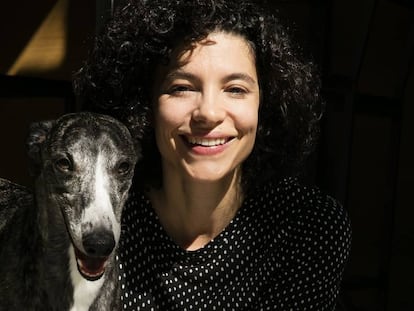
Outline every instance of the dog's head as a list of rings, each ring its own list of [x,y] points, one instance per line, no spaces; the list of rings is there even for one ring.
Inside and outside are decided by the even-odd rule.
[[[108,116],[89,113],[66,114],[57,120],[37,123],[32,125],[27,143],[28,151],[36,181],[36,189],[38,204],[45,204],[50,208],[60,209],[68,231],[73,247],[78,269],[84,278],[91,280],[99,279],[104,273],[107,260],[118,243],[121,230],[121,213],[131,185],[135,163],[138,159],[140,151],[125,126],[113,118]]]

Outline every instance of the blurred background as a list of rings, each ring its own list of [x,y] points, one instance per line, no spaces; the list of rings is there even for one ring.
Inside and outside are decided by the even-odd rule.
[[[275,0],[270,2],[289,25],[295,39],[311,54],[321,70],[323,82],[323,95],[327,104],[320,144],[310,164],[310,178],[324,190],[341,201],[350,215],[354,231],[351,258],[345,274],[338,310],[414,311],[414,208],[412,192],[414,188],[414,122],[411,118],[414,114],[414,0]],[[78,110],[71,88],[71,76],[81,65],[93,43],[93,38],[118,3],[113,0],[84,1],[80,0],[49,0],[37,1],[3,1],[0,12],[0,176],[30,187],[24,144],[29,124],[35,121],[55,118],[64,113]]]

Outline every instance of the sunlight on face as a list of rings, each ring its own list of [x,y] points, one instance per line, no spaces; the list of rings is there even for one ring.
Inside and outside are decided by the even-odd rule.
[[[232,176],[250,153],[254,145],[258,121],[259,89],[254,55],[246,40],[239,36],[223,32],[214,32],[190,49],[176,50],[170,65],[159,68],[155,93],[155,128],[157,145],[161,154],[164,174],[174,174],[185,179],[204,181],[218,181],[227,176]]]

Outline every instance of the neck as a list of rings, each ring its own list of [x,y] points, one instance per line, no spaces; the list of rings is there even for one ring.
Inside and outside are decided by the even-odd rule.
[[[178,245],[187,250],[195,250],[204,246],[218,235],[231,222],[240,206],[242,201],[242,195],[239,183],[240,175],[237,172],[218,182],[196,182],[192,181],[188,182],[171,178],[164,179],[164,186],[159,190],[153,190],[150,194],[152,204],[165,230]]]

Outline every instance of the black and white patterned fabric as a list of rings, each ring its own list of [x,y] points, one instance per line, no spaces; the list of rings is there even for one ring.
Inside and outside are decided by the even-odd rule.
[[[294,179],[287,179],[275,185],[270,184],[245,199],[236,216],[223,232],[203,248],[195,251],[187,251],[177,246],[165,232],[145,195],[132,193],[124,212],[123,229],[118,260],[120,268],[121,298],[124,310],[286,310],[334,310],[344,267],[349,254],[351,239],[351,231],[348,218],[340,204],[330,197],[322,194],[319,190],[300,186]]]

